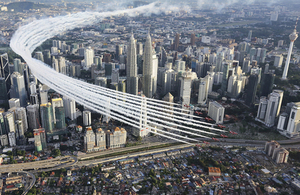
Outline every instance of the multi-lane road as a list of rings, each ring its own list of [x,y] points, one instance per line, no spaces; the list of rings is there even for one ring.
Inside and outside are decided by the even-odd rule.
[[[47,160],[43,160],[25,163],[13,164],[5,165],[1,165],[0,168],[0,173],[13,172],[18,172],[26,170],[35,170],[49,168],[55,167],[67,164],[74,164],[75,160],[77,163],[77,158],[69,156],[65,156],[63,157],[59,157]]]
[[[53,158],[53,159],[24,163],[17,164],[3,165],[0,166],[0,173],[10,172],[25,171],[25,170],[29,171],[33,170],[35,171],[44,170],[44,171],[57,169],[71,167],[76,165],[79,166],[83,166],[88,164],[92,162],[103,162],[105,159],[110,160],[114,160],[119,159],[136,156],[149,154],[161,151],[171,150],[177,147],[188,146],[192,146],[190,145],[183,144],[176,146],[172,146],[159,149],[147,150],[143,152],[138,152],[132,153],[132,150],[135,150],[147,148],[155,146],[163,145],[165,143],[156,142],[130,147],[120,148],[102,151],[94,153],[84,155],[76,157],[69,156]],[[212,140],[209,141],[211,145],[231,146],[239,146],[260,147],[264,147],[266,141],[255,140],[231,139],[220,139],[220,143]],[[287,140],[277,141],[281,144],[284,144],[284,147],[289,148],[300,148],[300,139],[295,139],[293,140]],[[128,151],[129,155],[120,155],[110,158],[104,158],[93,160],[86,161],[93,158],[112,154],[123,153],[125,152]],[[200,143],[203,140],[199,140]]]
[[[23,171],[18,173],[22,173],[26,174],[27,177],[31,178],[31,182],[27,188],[23,191],[22,195],[26,195],[33,186],[35,184],[36,180],[35,176],[33,176],[35,175],[29,172],[25,172]]]

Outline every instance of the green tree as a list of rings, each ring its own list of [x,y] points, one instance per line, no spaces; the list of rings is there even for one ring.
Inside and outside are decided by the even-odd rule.
[[[56,149],[52,151],[52,156],[57,157],[57,156],[61,156],[61,151],[58,149]]]
[[[142,141],[142,137],[140,136],[138,136],[137,139],[137,141],[140,141],[138,142]]]

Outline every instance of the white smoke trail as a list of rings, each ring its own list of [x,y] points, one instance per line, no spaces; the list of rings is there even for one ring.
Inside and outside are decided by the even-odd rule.
[[[214,129],[210,124],[187,118],[189,114],[183,113],[182,109],[176,108],[170,111],[170,106],[166,106],[166,102],[145,98],[147,103],[146,107],[147,117],[145,118],[141,111],[143,108],[143,98],[139,96],[135,96],[89,84],[66,76],[55,71],[42,62],[32,58],[31,55],[35,48],[42,44],[46,40],[56,35],[66,31],[71,30],[77,27],[82,27],[93,24],[100,21],[104,18],[110,16],[115,16],[121,14],[126,14],[130,16],[147,13],[160,13],[168,8],[157,2],[148,5],[132,9],[125,9],[106,12],[85,12],[34,21],[18,29],[13,36],[10,44],[11,48],[25,60],[34,75],[42,82],[58,92],[71,98],[77,102],[88,107],[93,110],[140,129],[140,122],[147,122],[158,127],[169,129],[199,137],[208,138],[203,133],[207,135],[217,135],[216,133],[208,132],[204,130],[199,130],[198,127],[221,132],[224,130]],[[186,143],[198,140],[161,130],[157,130],[156,134],[167,138]],[[153,127],[147,125],[143,128],[147,131],[153,130]],[[109,109],[105,107],[109,101]],[[165,120],[171,117],[173,117],[173,120]],[[169,7],[168,9],[174,9],[174,7]]]

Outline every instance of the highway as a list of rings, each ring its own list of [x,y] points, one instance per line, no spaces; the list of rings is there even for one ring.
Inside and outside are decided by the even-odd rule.
[[[25,172],[23,171],[19,173],[25,173],[27,176],[31,176],[32,180],[29,186],[28,185],[28,189],[27,187],[22,194],[22,195],[26,195],[33,186],[35,184],[36,180],[35,176],[33,176],[35,175],[29,172]]]
[[[87,159],[122,152],[140,149],[164,144],[166,143],[155,142],[131,147],[120,148],[103,151],[84,155],[77,157],[67,156],[63,157],[59,157],[52,159],[25,163],[5,165],[0,165],[0,173],[14,172],[25,171],[32,171],[36,172],[43,171],[49,171],[76,166],[86,166],[92,164],[102,163],[110,161],[118,160],[130,157],[140,156],[160,152],[191,146],[188,144],[184,144],[157,149],[149,150],[141,152],[137,152],[126,155],[120,155],[113,157],[90,160]],[[229,139],[220,139],[220,143],[212,140],[206,140],[210,142],[210,145],[217,146],[232,146],[264,148],[265,142],[266,141],[258,140]],[[295,139],[291,140],[284,140],[278,142],[287,145],[282,145],[286,148],[300,148],[300,139]],[[202,139],[198,142],[200,143],[204,140]]]
[[[74,159],[75,158],[70,156],[67,156],[63,157],[59,157],[47,160],[36,161],[32,162],[15,164],[3,165],[0,166],[0,173],[15,172],[19,172],[25,170],[31,170],[48,168],[59,166],[63,164],[68,164],[66,163],[72,162],[76,159],[76,163],[77,162],[77,158]]]
[[[154,142],[152,143],[151,143],[140,145],[129,147],[120,148],[105,150],[106,151],[101,151],[93,153],[87,154],[80,156],[77,157],[79,161],[80,160],[84,160],[94,158],[100,156],[108,155],[111,154],[121,152],[132,150],[140,149],[150,147],[156,146],[164,144],[166,144],[169,142],[165,143],[158,142]]]
[[[179,149],[188,147],[192,146],[189,144],[181,144],[183,145],[172,146],[164,148],[158,149],[149,150],[141,152],[132,153],[127,155],[121,155],[113,157],[96,159],[92,160],[83,161],[79,161],[75,166],[81,167],[84,166],[94,165],[107,162],[119,160],[128,158],[132,158],[145,155],[156,153],[164,152],[166,151]]]

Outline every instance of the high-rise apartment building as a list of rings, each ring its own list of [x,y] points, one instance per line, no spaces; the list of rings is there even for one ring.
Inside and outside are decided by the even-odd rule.
[[[126,143],[127,135],[127,131],[123,128],[116,127],[115,129],[111,131],[109,130],[106,131],[106,143],[107,149],[112,148],[124,147]]]
[[[69,98],[64,96],[63,98],[63,102],[65,111],[65,117],[67,117],[71,119],[72,120],[76,119],[76,102],[73,100]]]
[[[99,127],[96,131],[95,136],[95,145],[94,150],[97,151],[105,150],[106,148],[106,135],[104,131],[100,128]]]
[[[83,116],[83,125],[86,126],[90,126],[91,124],[91,112],[86,110],[82,112],[84,113],[82,114]]]
[[[285,148],[279,147],[281,148],[276,148],[273,153],[272,158],[277,164],[286,163],[287,163],[288,159],[289,153]]]
[[[86,133],[84,137],[84,150],[87,152],[92,152],[94,151],[95,141],[95,134],[92,129],[92,127],[91,129],[90,127],[86,129]]]

